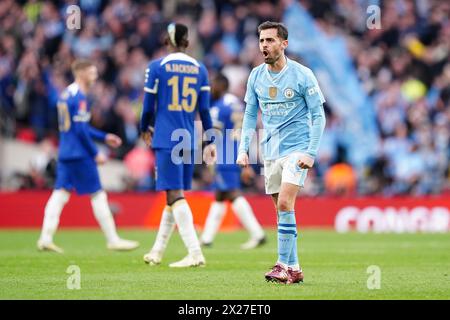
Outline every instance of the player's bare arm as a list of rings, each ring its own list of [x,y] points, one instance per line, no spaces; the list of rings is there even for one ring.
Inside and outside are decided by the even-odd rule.
[[[236,162],[238,165],[245,168],[246,167],[249,165],[249,159],[247,153],[243,152],[240,152],[238,156]]]
[[[108,133],[105,138],[105,143],[109,146],[113,148],[117,148],[121,146],[122,144],[122,139],[118,136],[114,134],[110,133]]]
[[[203,157],[203,159],[207,165],[210,165],[215,164],[215,163],[217,159],[217,153],[215,144],[212,143],[208,145],[204,148]]]
[[[97,153],[97,154],[95,158],[95,162],[100,165],[105,164],[107,161],[108,160],[106,155],[101,152]]]
[[[141,133],[141,138],[145,143],[147,147],[150,147],[152,143],[153,131],[153,129],[149,128],[148,130]]]

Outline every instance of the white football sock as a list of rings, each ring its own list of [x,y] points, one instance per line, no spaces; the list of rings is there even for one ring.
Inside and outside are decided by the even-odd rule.
[[[289,265],[288,267],[295,271],[300,271],[300,272],[302,271],[299,264],[295,264],[297,265]]]
[[[208,214],[203,232],[201,236],[201,241],[204,243],[212,243],[217,232],[222,222],[222,220],[226,212],[226,205],[224,202],[214,201],[211,205]]]
[[[170,206],[166,206],[163,211],[158,232],[156,237],[155,242],[151,251],[164,252],[166,248],[172,233],[175,227],[175,221],[173,215],[172,210]]]
[[[232,206],[233,210],[246,230],[250,233],[251,238],[256,239],[260,239],[264,237],[264,232],[262,228],[256,219],[253,212],[252,208],[248,202],[243,196],[239,196],[232,202]]]
[[[106,238],[108,243],[111,244],[116,242],[120,239],[116,231],[115,223],[107,201],[107,196],[105,191],[102,190],[92,195],[91,200],[91,204],[93,209],[94,215],[102,230]]]
[[[41,242],[48,244],[53,242],[53,236],[57,228],[59,223],[59,219],[63,208],[68,201],[70,197],[70,193],[64,190],[60,189],[53,191],[45,207],[45,211],[42,229],[40,239]]]
[[[282,263],[282,262],[278,260],[277,263],[278,264],[282,266],[285,270],[288,270],[288,265],[284,263]]]
[[[200,245],[194,226],[193,222],[193,218],[191,210],[188,204],[184,198],[175,202],[172,206],[172,212],[181,237],[187,249],[190,254],[195,255],[201,254],[201,250]]]

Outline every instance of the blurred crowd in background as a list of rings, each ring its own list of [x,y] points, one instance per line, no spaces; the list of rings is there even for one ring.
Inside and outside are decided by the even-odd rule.
[[[110,157],[122,160],[130,173],[124,179],[125,190],[151,190],[153,186],[154,159],[152,154],[139,140],[138,122],[142,103],[144,73],[148,61],[165,54],[162,36],[168,23],[174,21],[188,24],[190,43],[189,54],[205,63],[211,75],[220,71],[230,79],[230,92],[243,99],[249,70],[263,62],[258,46],[257,25],[266,20],[282,21],[284,11],[290,1],[220,1],[216,0],[142,1],[118,0],[43,1],[35,0],[24,1],[2,0],[0,4],[0,128],[2,136],[41,145],[43,157],[33,160],[32,168],[21,188],[51,188],[54,175],[54,158],[57,154],[57,120],[56,103],[59,93],[71,82],[70,65],[75,58],[90,58],[98,65],[100,77],[89,98],[92,104],[92,125],[100,129],[118,134],[125,142],[119,150],[106,150]],[[300,2],[311,14],[322,29],[341,34],[344,38],[361,82],[374,102],[380,140],[376,156],[367,163],[363,171],[356,171],[347,160],[345,148],[338,143],[339,126],[344,125],[338,115],[326,103],[327,126],[315,167],[310,171],[304,194],[350,195],[379,194],[385,195],[418,194],[435,194],[449,191],[450,179],[449,164],[450,146],[450,2],[435,0],[394,0],[390,1],[340,0],[335,1],[305,0]],[[212,188],[213,174],[209,168],[198,164],[195,174],[194,190],[206,190]],[[73,4],[79,5],[82,15],[80,30],[69,30],[66,25],[66,9]],[[244,190],[264,193],[264,178],[259,173],[260,167],[255,165],[255,176],[245,176]],[[368,29],[366,8],[373,3],[381,7],[381,29]]]

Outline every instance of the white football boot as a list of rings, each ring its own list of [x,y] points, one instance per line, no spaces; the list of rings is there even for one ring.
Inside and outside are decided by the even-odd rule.
[[[202,253],[195,255],[188,254],[184,259],[180,260],[180,261],[169,264],[169,267],[177,268],[194,267],[202,267],[206,265],[206,262],[204,257]]]
[[[136,249],[138,246],[139,248],[139,242],[130,240],[120,239],[119,240],[113,243],[109,243],[108,242],[107,247],[109,250],[122,251],[128,251]]]
[[[266,242],[267,241],[265,236],[262,238],[258,239],[252,238],[245,243],[241,245],[241,249],[246,250],[248,250],[253,249],[265,244]]]
[[[53,243],[54,242],[49,243],[45,243],[41,241],[38,241],[37,243],[37,247],[39,251],[48,251],[55,252],[61,254],[65,253],[64,252],[64,250]]]
[[[143,258],[145,263],[146,263],[152,266],[154,265],[158,265],[161,263],[162,259],[162,254],[161,252],[153,251],[148,252],[150,253],[145,254]]]

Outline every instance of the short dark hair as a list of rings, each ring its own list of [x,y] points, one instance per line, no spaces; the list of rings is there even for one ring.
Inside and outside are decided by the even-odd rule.
[[[167,36],[166,41],[170,43],[174,46],[179,48],[180,47],[188,47],[189,42],[188,41],[188,28],[186,25],[179,23],[172,23],[168,25],[167,30]]]
[[[78,71],[86,69],[92,66],[94,66],[94,64],[92,61],[84,59],[76,59],[71,65],[71,69],[73,74],[76,74]]]
[[[227,91],[229,88],[229,82],[228,78],[222,73],[220,72],[215,76],[214,81],[216,82],[223,85],[224,86],[224,90]]]
[[[277,22],[269,21],[265,21],[258,26],[258,36],[262,30],[270,29],[275,28],[273,29],[277,29],[277,36],[284,40],[287,40],[288,38],[288,31],[284,24]]]

